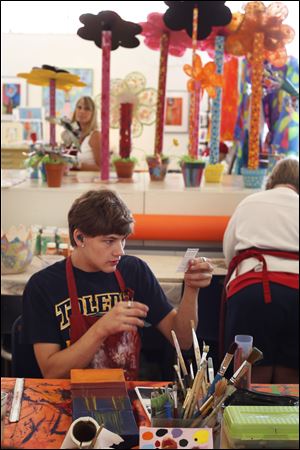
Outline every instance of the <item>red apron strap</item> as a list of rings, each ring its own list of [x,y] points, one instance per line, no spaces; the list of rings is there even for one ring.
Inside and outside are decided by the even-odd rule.
[[[68,257],[66,263],[66,274],[67,278],[68,290],[71,302],[70,330],[70,337],[71,343],[76,342],[87,330],[87,326],[84,320],[83,316],[80,311],[77,290],[71,259],[71,257]]]
[[[123,294],[123,299],[126,301],[133,300],[134,296],[134,291],[131,289],[126,287],[125,281],[124,280],[119,270],[117,268],[114,273],[117,279],[120,289]]]

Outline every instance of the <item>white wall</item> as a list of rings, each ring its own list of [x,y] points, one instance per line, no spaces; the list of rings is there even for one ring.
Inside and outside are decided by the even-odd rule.
[[[64,34],[23,34],[7,33],[2,35],[2,53],[1,76],[15,76],[20,72],[30,72],[31,68],[45,64],[63,67],[92,68],[94,72],[94,96],[99,94],[101,86],[101,63],[102,51],[91,41],[84,40],[76,35]],[[159,60],[159,52],[150,50],[141,42],[140,46],[135,49],[119,48],[111,53],[111,78],[122,78],[132,71],[142,72],[147,78],[147,87],[157,88]],[[180,58],[169,56],[168,65],[167,90],[186,90],[187,77],[182,70],[185,63],[191,64],[191,50],[187,50],[185,55]],[[174,155],[171,168],[178,168],[178,156],[187,152],[188,135],[184,133],[165,133],[164,140],[164,153]],[[145,126],[142,136],[138,138],[133,138],[133,154],[143,161],[146,154],[152,154],[154,147],[155,125]],[[28,85],[28,106],[42,106],[42,88],[38,86]],[[118,152],[118,130],[111,130],[110,137],[110,143],[114,150]],[[180,147],[174,147],[171,140],[175,137],[180,141]],[[208,59],[206,53],[202,53],[202,58],[205,63]],[[145,167],[145,162],[141,161],[139,168]],[[58,129],[57,136],[61,135]]]

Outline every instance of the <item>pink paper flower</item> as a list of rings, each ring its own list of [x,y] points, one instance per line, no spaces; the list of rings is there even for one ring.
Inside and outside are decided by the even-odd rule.
[[[179,57],[183,55],[187,48],[192,48],[192,40],[188,35],[185,30],[177,31],[173,31],[168,28],[165,24],[163,20],[163,14],[159,13],[150,13],[147,17],[147,22],[141,22],[140,24],[143,30],[141,35],[145,37],[144,43],[148,47],[153,50],[160,50],[160,40],[163,33],[167,32],[170,38],[169,49],[169,54]]]

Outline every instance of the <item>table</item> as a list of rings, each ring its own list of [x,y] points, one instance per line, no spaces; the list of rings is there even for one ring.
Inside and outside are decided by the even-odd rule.
[[[8,416],[10,409],[13,389],[15,382],[15,378],[1,378],[1,390],[9,392],[9,396],[4,426],[4,431],[3,446],[8,446],[12,448],[48,449],[53,448],[59,448],[72,421],[70,380],[66,379],[25,379],[25,386],[22,403],[20,419],[18,423],[8,423]],[[167,384],[166,382],[148,382],[144,381],[138,382],[127,382],[127,387],[137,422],[139,426],[150,426],[149,421],[145,415],[139,401],[134,394],[134,387],[139,385],[146,386],[163,386]],[[260,385],[254,384],[251,388],[264,392],[278,393],[288,395],[299,396],[299,385]]]
[[[138,257],[146,262],[154,273],[172,304],[174,307],[178,306],[181,296],[181,290],[183,274],[175,271],[183,255],[183,251],[181,255],[138,254],[137,255]],[[23,273],[15,274],[1,275],[1,295],[9,295],[22,296],[24,288],[28,280],[34,273],[63,258],[60,256],[43,255],[45,256],[34,256],[33,260]],[[214,275],[226,276],[227,271],[224,260],[221,258],[217,259],[212,257],[212,261],[215,267],[214,271]],[[134,254],[134,251],[127,251],[126,254]]]

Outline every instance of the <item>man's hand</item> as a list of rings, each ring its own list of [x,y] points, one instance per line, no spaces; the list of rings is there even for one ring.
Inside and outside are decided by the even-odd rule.
[[[202,288],[206,287],[210,285],[214,268],[213,267],[210,260],[205,258],[200,257],[190,260],[189,263],[188,270],[185,272],[184,279],[185,286],[196,289],[198,288]]]
[[[106,338],[111,335],[119,332],[126,331],[136,331],[138,327],[144,327],[144,320],[146,317],[149,309],[147,305],[134,301],[123,301],[118,303],[95,324],[96,329],[103,338],[103,336]]]

